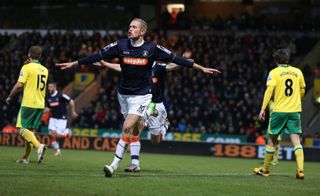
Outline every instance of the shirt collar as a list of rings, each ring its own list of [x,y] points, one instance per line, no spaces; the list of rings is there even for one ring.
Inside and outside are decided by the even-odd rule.
[[[131,38],[130,41],[130,42],[133,47],[139,47],[143,45],[144,44],[144,40],[142,40],[142,42],[134,45],[133,41],[132,40]]]
[[[56,89],[55,92],[51,94],[51,97],[53,97],[57,95],[58,91]]]
[[[289,65],[287,64],[280,64],[277,66],[282,67],[289,67]]]
[[[35,63],[40,64],[39,60],[33,60],[32,63]]]

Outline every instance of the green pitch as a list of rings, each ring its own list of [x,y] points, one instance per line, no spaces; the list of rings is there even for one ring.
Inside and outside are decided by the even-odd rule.
[[[136,174],[124,173],[123,169],[129,164],[129,153],[124,159],[120,167],[112,178],[105,178],[102,170],[105,163],[110,163],[114,153],[107,152],[63,150],[61,157],[53,157],[51,149],[47,150],[43,164],[37,164],[34,149],[30,159],[31,163],[27,165],[16,164],[15,160],[24,152],[24,148],[8,147],[0,146],[0,195],[67,195],[160,195],[164,196],[177,195],[320,195],[320,167],[320,163],[305,163],[305,180],[295,180],[295,162],[281,161],[279,165],[272,167],[270,177],[255,176],[252,172],[252,168],[258,166],[262,160],[221,158],[194,156],[166,155],[141,153],[141,172]]]

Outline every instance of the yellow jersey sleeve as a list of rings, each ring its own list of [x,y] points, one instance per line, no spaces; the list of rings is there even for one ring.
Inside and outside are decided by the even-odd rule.
[[[300,78],[299,85],[300,83],[300,88],[305,88],[306,86],[303,74],[300,69]]]
[[[28,72],[27,66],[24,65],[21,69],[19,75],[18,82],[25,84],[27,80],[29,75],[29,70]]]
[[[275,86],[277,85],[276,74],[275,76],[273,69],[271,72],[270,70],[267,80],[267,84],[265,85],[270,86],[276,87]]]

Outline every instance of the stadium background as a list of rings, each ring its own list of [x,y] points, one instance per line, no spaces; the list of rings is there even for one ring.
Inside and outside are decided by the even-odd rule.
[[[316,0],[125,0],[66,0],[62,1],[48,0],[0,0],[0,132],[0,195],[184,195],[319,195],[320,162],[320,115],[319,111],[320,93],[320,2]],[[123,121],[116,96],[116,86],[120,75],[110,70],[97,68],[89,65],[63,71],[55,67],[55,63],[70,61],[94,53],[109,43],[121,37],[125,37],[129,21],[135,17],[141,17],[148,22],[150,31],[145,39],[154,41],[181,55],[185,50],[192,51],[192,58],[201,64],[221,69],[223,74],[214,78],[184,68],[168,74],[165,104],[167,108],[171,125],[165,140],[159,145],[151,145],[147,131],[142,132],[142,146],[140,159],[141,172],[137,174],[122,172],[130,162],[130,155],[126,155],[120,167],[112,178],[105,178],[101,168],[112,159],[114,150],[121,132],[120,128]],[[30,164],[24,165],[14,163],[23,152],[24,140],[15,133],[16,116],[22,96],[16,98],[13,105],[7,106],[4,101],[16,81],[30,46],[35,44],[43,46],[44,52],[41,62],[49,69],[50,80],[58,82],[58,88],[74,98],[79,118],[70,122],[69,126],[73,132],[73,137],[61,140],[62,156],[54,157],[50,148],[47,152],[43,163],[37,165],[35,152],[30,155]],[[306,177],[304,181],[294,180],[296,165],[293,149],[287,137],[283,139],[279,156],[280,164],[271,167],[271,177],[264,178],[254,175],[250,169],[261,164],[265,146],[256,144],[256,139],[264,134],[267,124],[258,121],[258,114],[262,100],[267,73],[275,66],[271,54],[278,48],[287,48],[291,55],[291,63],[303,71],[307,85],[306,95],[304,99],[302,119]],[[45,117],[37,136],[41,142],[50,145],[50,137],[47,130],[47,123]]]
[[[150,30],[146,38],[160,44],[181,55],[185,51],[191,51],[193,59],[201,64],[218,68],[224,73],[214,78],[183,68],[168,75],[166,83],[167,87],[165,103],[171,125],[164,144],[172,147],[171,141],[195,141],[195,147],[210,144],[205,153],[212,155],[212,144],[242,144],[236,147],[241,155],[241,145],[254,144],[258,137],[264,134],[267,124],[258,121],[258,114],[262,100],[267,74],[275,65],[271,57],[273,52],[279,48],[287,48],[291,55],[291,63],[302,69],[307,85],[306,96],[303,101],[303,132],[304,147],[316,148],[320,146],[319,134],[320,124],[319,102],[320,76],[320,49],[319,34],[320,2],[313,0],[241,0],[221,0],[141,1],[109,0],[77,1],[67,0],[62,3],[48,0],[42,1],[26,1],[1,1],[0,24],[0,67],[1,71],[0,86],[0,127],[3,132],[15,132],[14,127],[21,97],[17,98],[12,106],[8,107],[4,101],[17,79],[18,73],[26,57],[27,49],[32,45],[41,45],[45,51],[41,61],[49,70],[51,81],[57,82],[60,89],[74,98],[80,118],[69,122],[75,136],[73,148],[81,148],[76,136],[118,138],[120,134],[120,128],[123,120],[116,96],[116,86],[120,75],[111,70],[101,69],[88,65],[65,71],[60,70],[53,65],[58,62],[73,60],[93,53],[109,43],[121,37],[125,37],[128,24],[133,17],[141,17],[148,22]],[[3,134],[0,141],[1,145],[17,145],[16,138],[8,138]],[[38,134],[47,135],[47,123],[44,118]],[[144,150],[153,152],[153,147],[146,144]],[[149,137],[147,132],[142,132],[142,140]],[[282,145],[289,145],[288,141],[285,137]],[[164,147],[158,146],[156,151]],[[188,146],[185,151],[190,151]]]

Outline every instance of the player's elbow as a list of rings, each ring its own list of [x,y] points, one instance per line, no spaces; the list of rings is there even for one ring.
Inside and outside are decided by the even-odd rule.
[[[25,84],[19,82],[17,83],[16,84],[16,89],[20,91],[21,90],[23,89],[24,85]]]

